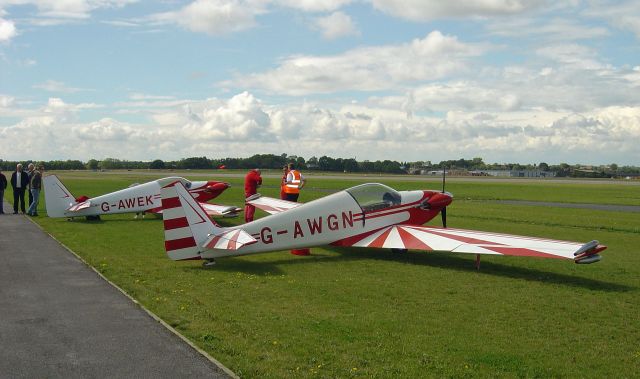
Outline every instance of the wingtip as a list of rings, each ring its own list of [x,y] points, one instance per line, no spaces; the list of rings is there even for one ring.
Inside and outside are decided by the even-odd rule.
[[[606,249],[607,246],[599,244],[599,241],[594,240],[585,244],[577,250],[574,254],[574,259],[575,263],[582,264],[588,264],[597,262],[601,260],[601,257],[598,253]]]

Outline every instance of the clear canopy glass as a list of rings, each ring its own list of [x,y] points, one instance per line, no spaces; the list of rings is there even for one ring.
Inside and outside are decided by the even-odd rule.
[[[401,204],[401,195],[395,190],[385,185],[377,183],[368,183],[366,184],[359,185],[346,190],[355,200],[363,211],[364,212],[368,212],[382,209]]]

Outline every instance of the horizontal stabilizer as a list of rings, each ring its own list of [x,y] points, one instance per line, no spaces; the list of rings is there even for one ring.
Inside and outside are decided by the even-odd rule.
[[[211,235],[202,246],[211,249],[234,250],[238,250],[244,246],[252,244],[258,241],[242,229],[236,229],[217,235]]]
[[[257,194],[246,199],[246,203],[254,206],[270,214],[275,214],[283,212],[287,210],[295,208],[303,204],[284,200],[261,196]]]
[[[242,212],[242,209],[234,206],[230,206],[213,204],[201,202],[199,202],[200,205],[205,211],[209,216],[215,216],[234,217],[238,215],[238,213]]]
[[[66,210],[72,212],[77,212],[83,209],[89,208],[91,206],[91,202],[90,200],[87,200],[82,202],[72,205]]]

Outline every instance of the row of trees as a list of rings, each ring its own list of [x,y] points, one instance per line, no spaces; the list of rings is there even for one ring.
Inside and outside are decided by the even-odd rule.
[[[550,165],[544,162],[535,164],[503,163],[485,163],[482,158],[448,160],[435,163],[429,161],[407,162],[400,162],[388,160],[380,161],[358,161],[353,158],[312,157],[306,160],[302,157],[291,155],[257,154],[247,158],[233,158],[211,159],[204,157],[193,157],[185,158],[175,161],[164,161],[159,159],[152,161],[131,161],[108,158],[101,160],[91,159],[85,163],[78,160],[70,160],[64,161],[58,160],[42,162],[48,170],[81,170],[148,169],[248,169],[252,168],[275,169],[280,169],[288,163],[294,162],[298,168],[305,170],[312,170],[342,172],[405,173],[414,173],[424,170],[463,170],[472,171],[495,170],[535,170],[556,172],[556,176],[585,177],[608,177],[640,174],[640,167],[632,166],[619,166],[615,164],[596,166],[571,165],[564,163],[557,165]],[[30,161],[21,162],[0,160],[0,169],[13,170],[17,163],[29,163]]]
[[[553,165],[542,162],[535,164],[505,163],[485,163],[482,158],[474,158],[469,160],[465,159],[440,161],[439,163],[434,163],[427,161],[414,162],[409,164],[409,172],[420,170],[433,170],[452,169],[474,171],[503,170],[537,170],[545,172],[553,172],[559,177],[603,177],[601,178],[629,175],[636,175],[640,174],[640,167],[634,166],[619,166],[614,163],[607,165],[590,166],[581,164],[571,165],[564,163]]]

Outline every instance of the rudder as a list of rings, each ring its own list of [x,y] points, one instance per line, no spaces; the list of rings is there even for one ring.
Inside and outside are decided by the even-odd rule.
[[[201,259],[200,253],[205,249],[203,245],[211,233],[216,233],[220,228],[211,221],[203,209],[185,188],[184,183],[188,183],[187,179],[176,177],[170,177],[157,180],[161,188],[165,242],[165,249],[170,259],[175,260]]]
[[[45,206],[48,217],[56,218],[65,217],[65,213],[69,207],[76,203],[74,196],[71,193],[63,184],[56,175],[46,175],[43,179],[44,190],[45,194]]]

